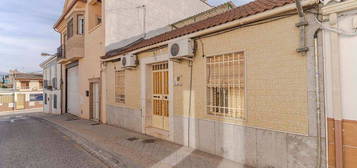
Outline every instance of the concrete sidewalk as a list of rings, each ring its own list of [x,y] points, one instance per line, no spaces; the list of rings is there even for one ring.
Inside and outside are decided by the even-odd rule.
[[[86,120],[82,120],[70,115],[50,115],[41,113],[43,114],[37,114],[37,117],[48,121],[68,132],[76,139],[80,138],[79,143],[92,149],[91,153],[93,153],[109,163],[106,163],[112,167],[159,168],[231,168],[242,168],[246,167],[235,162],[213,155],[203,152],[195,150],[152,137],[140,134],[124,129],[106,125],[99,125],[94,122]]]

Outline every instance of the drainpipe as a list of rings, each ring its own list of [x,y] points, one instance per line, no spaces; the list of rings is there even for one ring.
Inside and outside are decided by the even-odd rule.
[[[189,102],[188,119],[188,147],[190,147],[190,142],[191,144],[190,140],[192,139],[190,139],[191,129],[190,131],[191,127],[191,121],[192,105],[192,95],[193,79],[193,61],[189,61],[190,73],[190,83],[189,98]]]
[[[298,53],[302,53],[304,56],[309,49],[306,45],[305,32],[305,26],[309,25],[305,18],[305,16],[300,0],[295,0],[298,14],[300,18],[300,19],[299,23],[296,24],[296,28],[297,26],[300,30],[300,45],[298,49],[297,50]]]
[[[321,137],[321,114],[320,95],[320,80],[319,67],[319,63],[318,40],[318,32],[322,29],[318,29],[314,34],[314,50],[315,68],[315,80],[316,98],[316,102],[317,124],[317,140],[316,138],[317,144],[317,162],[316,166],[317,168],[321,168],[321,158],[322,154],[321,153],[322,151],[321,146],[322,142]]]
[[[319,28],[314,34],[314,52],[315,66],[314,64],[315,70],[315,75],[316,103],[316,116],[317,122],[316,120],[317,130],[317,138],[316,140],[317,144],[317,148],[316,150],[317,154],[316,159],[317,163],[316,164],[316,168],[321,168],[321,151],[322,153],[321,144],[321,115],[320,94],[320,81],[319,66],[318,53],[319,55],[318,48],[318,33],[320,30]],[[303,54],[301,55],[306,55],[306,54],[309,50],[310,49],[306,46],[305,31],[305,27],[309,24],[306,20],[302,5],[300,0],[295,0],[296,5],[298,14],[300,18],[300,22],[295,25],[300,29],[300,45],[298,49],[297,48],[297,52]]]

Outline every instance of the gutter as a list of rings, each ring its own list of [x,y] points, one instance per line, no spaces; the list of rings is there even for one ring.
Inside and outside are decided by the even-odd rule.
[[[171,42],[174,41],[181,39],[188,38],[194,38],[200,36],[201,36],[231,28],[247,24],[253,22],[262,20],[270,18],[272,16],[276,15],[290,11],[296,10],[296,4],[292,3],[281,7],[276,8],[272,10],[269,10],[265,12],[250,16],[220,25],[210,28],[203,30],[190,34],[159,43],[139,49],[132,51],[130,51],[134,54],[142,52],[151,49],[166,45]],[[301,2],[301,7],[312,6],[310,5],[318,4],[320,0],[305,0]],[[114,60],[119,58],[123,55],[118,55],[113,57],[101,60],[104,62]]]

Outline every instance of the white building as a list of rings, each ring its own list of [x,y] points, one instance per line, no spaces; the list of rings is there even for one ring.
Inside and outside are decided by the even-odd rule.
[[[41,64],[40,65],[42,69],[43,67],[44,83],[43,88],[44,94],[44,112],[56,114],[60,114],[62,113],[61,108],[61,85],[62,87],[61,80],[61,65],[57,63],[57,57],[51,57],[45,61]]]
[[[123,44],[123,40],[133,39],[126,41],[126,44],[129,44],[134,41],[136,36],[137,39],[147,36],[153,35],[171,30],[170,29],[169,25],[185,18],[198,14],[211,8],[205,0],[119,0],[106,0],[104,8],[105,12],[105,41],[106,51],[111,50],[125,46],[125,42]],[[154,29],[156,32],[152,32]]]

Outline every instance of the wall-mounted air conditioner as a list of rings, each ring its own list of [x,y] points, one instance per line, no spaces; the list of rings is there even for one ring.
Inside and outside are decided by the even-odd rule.
[[[169,44],[169,55],[170,59],[177,59],[192,58],[194,55],[194,41],[191,39],[181,39],[183,40],[175,41]]]
[[[138,64],[137,56],[133,54],[129,54],[124,56],[123,56],[121,61],[122,63],[123,68],[135,68]]]

